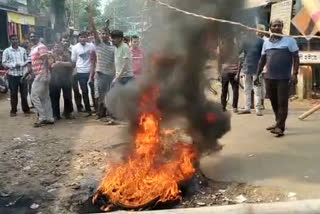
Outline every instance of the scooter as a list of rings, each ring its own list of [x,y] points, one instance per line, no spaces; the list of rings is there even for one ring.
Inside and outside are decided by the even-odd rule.
[[[5,70],[0,70],[0,93],[2,94],[6,94],[8,91],[8,82],[6,77],[7,71]]]

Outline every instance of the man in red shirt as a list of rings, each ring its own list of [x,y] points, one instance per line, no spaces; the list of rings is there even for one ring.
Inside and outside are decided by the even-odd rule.
[[[34,127],[40,127],[44,125],[54,124],[54,120],[52,110],[51,102],[49,94],[49,80],[48,49],[45,45],[39,42],[39,37],[34,33],[30,33],[30,39],[33,45],[34,45],[31,50],[30,57],[31,55],[31,63],[32,69],[29,65],[29,70],[26,75],[29,75],[31,71],[35,74],[35,78],[33,84],[32,83],[31,98],[32,102],[34,105],[39,117],[39,121],[34,124]]]
[[[133,73],[137,79],[138,75],[139,76],[143,73],[144,65],[144,58],[145,54],[143,50],[140,46],[140,39],[137,35],[133,35],[135,36],[132,36],[131,44],[132,62],[132,67]]]

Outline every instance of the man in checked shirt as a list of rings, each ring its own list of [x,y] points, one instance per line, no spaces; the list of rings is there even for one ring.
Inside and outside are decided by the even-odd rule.
[[[26,50],[18,45],[19,41],[17,35],[10,35],[11,46],[4,51],[2,59],[3,65],[9,70],[7,75],[9,84],[11,103],[11,107],[10,116],[14,118],[17,114],[18,95],[18,91],[20,91],[21,101],[21,105],[22,109],[25,114],[30,114],[31,112],[28,104],[27,97],[28,94],[27,83],[23,78],[27,68],[28,60],[27,54]]]

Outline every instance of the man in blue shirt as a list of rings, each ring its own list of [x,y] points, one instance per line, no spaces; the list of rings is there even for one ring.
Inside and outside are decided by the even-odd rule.
[[[254,86],[253,82],[257,77],[257,69],[258,65],[261,55],[262,48],[264,43],[264,41],[259,35],[249,36],[249,38],[242,44],[241,50],[244,54],[244,60],[242,72],[244,73],[244,80],[245,102],[245,106],[244,110],[240,111],[239,114],[249,114],[251,113],[252,95],[252,90],[254,90],[256,105],[255,107],[257,116],[263,116],[262,109],[262,99],[263,101],[262,92],[262,85]]]
[[[276,122],[277,123],[266,129],[278,137],[280,137],[284,135],[286,121],[288,113],[288,105],[290,84],[297,84],[297,76],[299,68],[299,49],[296,42],[293,38],[271,35],[270,39],[264,42],[261,59],[258,66],[258,78],[263,71],[264,66],[266,66],[267,71],[265,75],[266,86],[266,90],[271,103],[275,116]],[[278,19],[272,21],[270,29],[272,33],[282,34],[283,26],[283,21]],[[255,85],[259,85],[259,78],[255,79]],[[293,74],[292,71],[292,65],[293,67]]]

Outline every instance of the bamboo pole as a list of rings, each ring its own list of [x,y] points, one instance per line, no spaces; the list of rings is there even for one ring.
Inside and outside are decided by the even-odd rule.
[[[316,106],[311,109],[300,116],[299,117],[300,120],[304,120],[305,119],[317,111],[320,110],[320,104]]]

